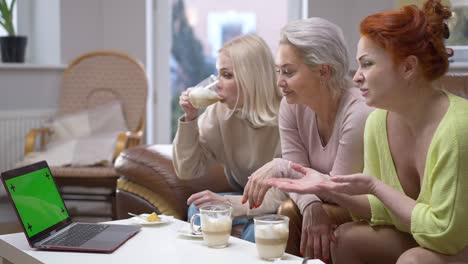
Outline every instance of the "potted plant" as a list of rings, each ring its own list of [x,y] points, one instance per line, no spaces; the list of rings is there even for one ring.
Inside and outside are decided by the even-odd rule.
[[[0,25],[6,30],[8,35],[0,37],[0,46],[2,58],[2,62],[24,62],[25,52],[27,41],[27,36],[18,36],[16,35],[13,23],[13,10],[16,0],[11,1],[10,5],[7,4],[6,0],[0,0]]]

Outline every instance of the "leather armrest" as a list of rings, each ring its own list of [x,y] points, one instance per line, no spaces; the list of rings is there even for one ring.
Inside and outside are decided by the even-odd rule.
[[[149,189],[149,190],[170,200],[170,206],[182,210],[186,208],[186,202],[189,196],[194,193],[205,190],[210,190],[214,192],[228,192],[233,190],[228,183],[222,167],[216,166],[210,169],[207,174],[199,178],[191,180],[181,180],[177,177],[172,164],[172,145],[146,145],[133,147],[125,150],[118,156],[114,164],[116,172],[127,180]]]

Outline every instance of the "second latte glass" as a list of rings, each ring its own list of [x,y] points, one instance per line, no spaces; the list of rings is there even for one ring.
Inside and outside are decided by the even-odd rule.
[[[280,259],[283,255],[285,251],[288,239],[289,233],[289,219],[287,216],[271,214],[270,215],[266,215],[254,217],[255,231],[255,238],[257,250],[259,257],[263,259],[271,261]]]

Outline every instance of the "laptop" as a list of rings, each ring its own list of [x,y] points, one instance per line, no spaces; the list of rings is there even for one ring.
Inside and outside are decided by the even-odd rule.
[[[30,165],[3,172],[1,178],[12,204],[21,223],[26,237],[31,247],[46,250],[56,250],[110,253],[114,251],[141,229],[139,226],[72,222],[71,218],[60,194],[52,174],[46,161],[42,161]]]

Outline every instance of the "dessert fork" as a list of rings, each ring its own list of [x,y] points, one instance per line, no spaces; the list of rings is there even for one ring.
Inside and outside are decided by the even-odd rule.
[[[136,217],[141,219],[147,221],[147,218],[143,216],[129,212],[128,211],[128,215]]]

